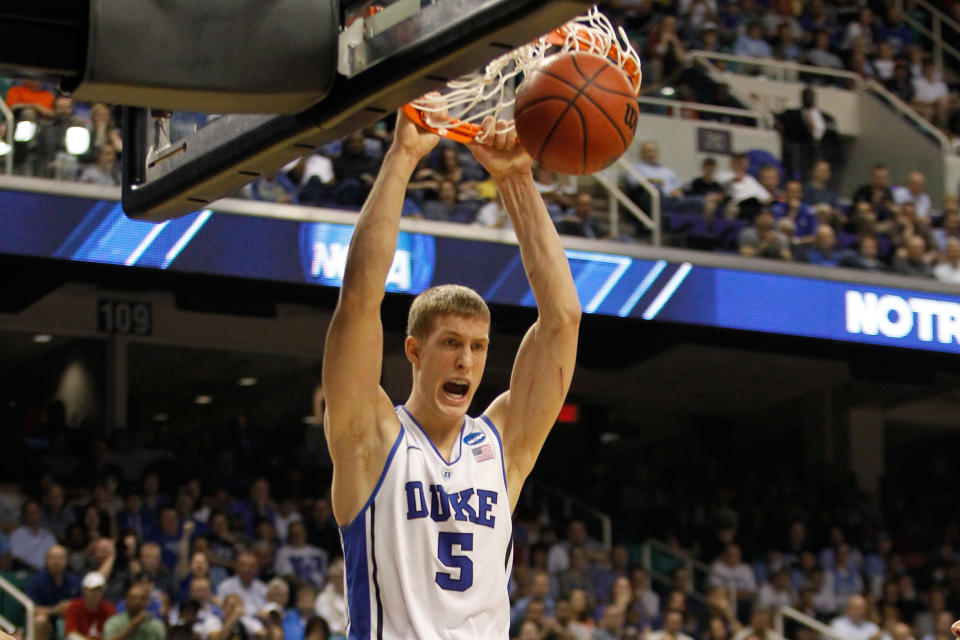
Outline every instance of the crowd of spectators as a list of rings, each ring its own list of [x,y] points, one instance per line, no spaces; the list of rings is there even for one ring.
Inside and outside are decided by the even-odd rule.
[[[584,521],[558,521],[521,499],[514,525],[514,573],[510,585],[512,637],[528,640],[777,640],[773,625],[776,609],[787,604],[829,625],[850,640],[949,640],[949,627],[960,608],[960,531],[942,473],[900,481],[896,468],[878,497],[867,496],[844,475],[827,470],[804,476],[717,448],[710,454],[690,450],[684,460],[698,474],[653,456],[625,467],[597,460],[605,476],[571,485],[569,490],[612,513],[617,544],[608,549],[591,537]],[[301,445],[278,441],[276,432],[246,429],[165,444],[131,445],[124,434],[109,442],[36,430],[17,457],[27,471],[3,470],[0,478],[18,477],[20,484],[0,483],[0,568],[19,581],[36,604],[37,640],[127,639],[242,640],[318,640],[342,635],[346,618],[340,542],[328,495],[329,469],[317,455],[323,473],[311,476],[288,455],[274,462],[274,448],[308,452],[309,428]],[[643,555],[639,544],[654,537],[710,566],[708,572],[696,572],[670,554]],[[786,638],[814,640],[802,627],[788,626]]]

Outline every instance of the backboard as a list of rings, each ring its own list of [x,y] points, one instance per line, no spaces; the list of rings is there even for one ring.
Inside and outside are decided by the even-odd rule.
[[[124,124],[123,207],[129,216],[147,220],[164,220],[207,207],[215,200],[230,194],[261,175],[268,175],[291,161],[378,120],[413,99],[445,85],[447,81],[477,69],[499,55],[532,40],[589,9],[593,2],[584,0],[381,0],[374,2],[343,2],[340,7],[335,75],[324,97],[307,109],[294,113],[252,115],[233,113],[212,116],[196,113],[160,112],[138,107],[125,108]]]

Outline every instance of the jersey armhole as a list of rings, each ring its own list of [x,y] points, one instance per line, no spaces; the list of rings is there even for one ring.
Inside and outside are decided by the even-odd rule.
[[[400,422],[400,429],[396,439],[387,458],[382,471],[374,488],[365,504],[350,523],[339,527],[343,531],[349,531],[365,514],[367,510],[376,497],[390,468],[393,459],[399,447],[405,432],[405,427]]]

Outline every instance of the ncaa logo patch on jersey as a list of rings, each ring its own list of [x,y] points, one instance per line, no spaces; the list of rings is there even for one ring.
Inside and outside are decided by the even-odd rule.
[[[481,432],[473,432],[463,437],[463,442],[469,446],[476,445],[480,443],[485,439],[486,435]]]

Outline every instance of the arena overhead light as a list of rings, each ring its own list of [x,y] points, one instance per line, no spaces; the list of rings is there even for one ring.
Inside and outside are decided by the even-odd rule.
[[[14,141],[23,143],[31,141],[36,135],[38,126],[35,122],[27,120],[22,120],[17,123],[14,134]]]
[[[73,155],[83,155],[90,149],[90,131],[84,127],[78,126],[72,126],[67,129],[65,136],[65,145],[67,152]]]
[[[0,140],[0,157],[5,156],[10,152],[12,148],[6,141]]]
[[[160,412],[162,413],[155,413],[152,417],[152,421],[162,423],[170,421],[170,414]]]
[[[238,379],[237,384],[242,387],[250,387],[254,386],[258,383],[258,379],[255,377],[242,377]]]
[[[194,400],[195,404],[200,405],[207,405],[211,404],[213,400],[211,396],[207,395],[197,395]]]
[[[675,88],[671,86],[665,86],[660,91],[661,95],[668,97],[674,96],[676,92]]]
[[[33,343],[47,343],[52,342],[53,336],[49,334],[37,334],[33,336]]]

